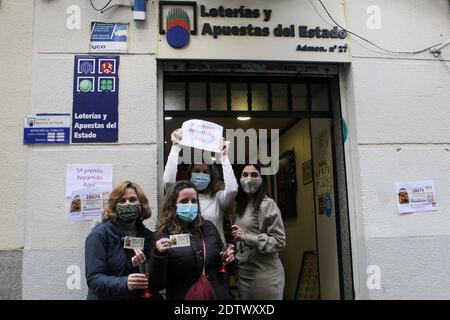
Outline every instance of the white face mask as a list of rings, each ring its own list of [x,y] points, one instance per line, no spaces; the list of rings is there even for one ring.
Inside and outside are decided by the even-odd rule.
[[[241,178],[240,181],[243,191],[249,194],[252,194],[258,191],[262,183],[262,179],[261,177],[255,178],[248,177],[246,178]]]

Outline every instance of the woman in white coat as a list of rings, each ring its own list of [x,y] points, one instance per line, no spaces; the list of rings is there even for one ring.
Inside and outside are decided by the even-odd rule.
[[[222,137],[221,144],[222,153],[216,154],[216,160],[222,164],[224,183],[224,188],[222,188],[218,172],[214,166],[210,164],[196,164],[189,166],[187,174],[187,179],[191,181],[196,187],[199,193],[199,202],[203,218],[210,221],[216,226],[223,243],[225,242],[223,227],[223,221],[224,213],[235,198],[238,192],[238,185],[230,162],[227,154],[228,146],[224,142]],[[179,143],[182,138],[182,133],[181,129],[177,129],[171,134],[172,145],[164,171],[163,180],[166,189],[172,184],[176,182],[179,154],[183,147]]]

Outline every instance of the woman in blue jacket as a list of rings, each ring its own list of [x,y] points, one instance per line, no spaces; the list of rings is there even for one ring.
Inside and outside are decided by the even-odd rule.
[[[89,290],[87,300],[110,299],[141,299],[148,288],[148,281],[143,267],[150,255],[150,251],[154,244],[153,233],[144,226],[143,221],[151,216],[151,213],[148,200],[143,191],[137,184],[127,181],[116,186],[109,196],[107,208],[104,210],[102,222],[95,227],[87,237],[85,245],[85,257],[86,277]],[[125,240],[126,236],[133,237],[135,241],[143,243],[143,248],[125,249]],[[127,238],[127,244],[131,238]]]

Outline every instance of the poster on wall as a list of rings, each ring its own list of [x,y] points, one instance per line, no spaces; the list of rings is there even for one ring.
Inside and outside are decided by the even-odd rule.
[[[401,182],[395,183],[395,187],[397,202],[398,209],[400,214],[427,211],[438,211],[436,200],[434,181],[430,180],[425,181]]]
[[[318,168],[316,171],[316,191],[318,195],[330,194],[332,191],[332,162],[331,160],[328,156],[327,158],[321,159],[318,162]]]
[[[68,216],[70,221],[90,220],[94,220],[100,218],[104,209],[107,205],[109,196],[112,188],[98,187],[100,188],[94,188],[82,189],[76,190],[71,193],[70,202],[70,206]]]
[[[316,127],[316,132],[314,140],[314,154],[316,158],[314,160],[314,186],[317,199],[317,208],[319,216],[330,218],[333,216],[333,204],[334,200],[333,189],[333,160],[332,160],[330,128],[328,123],[322,123],[323,128]]]
[[[331,194],[326,194],[318,197],[319,209],[319,215],[325,215],[328,217],[330,217],[332,213],[332,201]]]
[[[39,114],[34,114],[25,116],[23,144],[68,144],[70,141],[70,114],[43,113]]]
[[[119,81],[118,73],[120,56],[75,56],[74,69],[73,105],[72,120],[72,143],[85,143],[118,142],[118,103]]]
[[[73,191],[82,189],[86,189],[102,187],[112,191],[113,175],[113,168],[111,164],[68,164],[66,171],[66,197],[70,197]]]
[[[111,23],[91,22],[91,28],[90,52],[95,53],[126,53],[128,50],[129,23]]]

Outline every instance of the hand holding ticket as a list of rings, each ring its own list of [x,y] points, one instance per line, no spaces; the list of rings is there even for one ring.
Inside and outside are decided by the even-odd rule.
[[[156,249],[157,250],[161,253],[162,253],[171,248],[184,247],[190,246],[190,235],[188,233],[184,234],[170,235],[170,238],[163,238],[157,241],[155,245]]]
[[[171,235],[170,237],[171,247],[173,248],[190,246],[190,236],[187,232],[187,234],[183,234]]]

